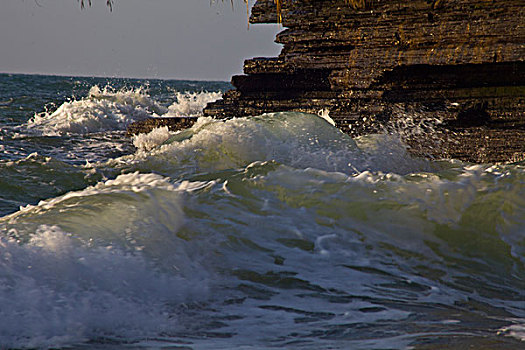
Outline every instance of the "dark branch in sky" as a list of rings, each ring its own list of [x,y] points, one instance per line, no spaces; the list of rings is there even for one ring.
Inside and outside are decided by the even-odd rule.
[[[82,9],[84,9],[87,2],[87,5],[91,6],[92,2],[92,0],[76,0],[80,2],[80,5]],[[113,8],[113,0],[107,0],[106,3],[106,4],[110,9],[111,12]]]

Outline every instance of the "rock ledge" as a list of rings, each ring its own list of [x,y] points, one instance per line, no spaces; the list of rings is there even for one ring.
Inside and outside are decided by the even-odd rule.
[[[366,8],[355,9],[342,0],[283,0],[282,18],[285,29],[277,35],[276,42],[284,45],[280,57],[248,59],[244,65],[244,75],[232,77],[232,83],[236,89],[225,93],[222,100],[209,104],[204,115],[220,118],[254,115],[270,112],[291,110],[312,113],[327,108],[339,128],[353,136],[385,130],[401,130],[407,142],[415,153],[433,157],[453,158],[474,162],[510,162],[525,159],[525,2],[521,0],[384,0],[366,1]],[[251,23],[275,23],[277,19],[274,0],[258,0],[252,10]]]

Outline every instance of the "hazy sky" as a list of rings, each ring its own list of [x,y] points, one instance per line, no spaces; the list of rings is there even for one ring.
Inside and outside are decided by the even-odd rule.
[[[277,25],[252,25],[247,29],[246,9],[241,0],[234,0],[235,8],[233,12],[229,0],[210,5],[210,0],[115,0],[113,12],[109,11],[105,5],[106,0],[92,0],[93,7],[80,11],[77,0],[0,0],[0,72],[57,74],[64,75],[82,75],[193,79],[204,80],[230,80],[231,74],[241,74],[243,59],[260,56],[276,56],[281,47],[273,42],[275,35],[280,29]]]

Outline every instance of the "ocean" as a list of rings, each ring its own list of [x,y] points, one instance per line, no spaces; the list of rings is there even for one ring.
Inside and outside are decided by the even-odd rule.
[[[154,116],[202,116],[202,108],[230,87],[229,83],[0,74],[0,348],[5,349],[430,349],[525,349],[525,164],[469,164],[454,160],[423,159],[411,155],[402,140],[405,130],[399,129],[352,139],[333,126],[326,110],[319,116],[288,112],[221,121],[203,117],[191,128],[174,134],[163,127],[130,139],[124,132],[131,122]]]

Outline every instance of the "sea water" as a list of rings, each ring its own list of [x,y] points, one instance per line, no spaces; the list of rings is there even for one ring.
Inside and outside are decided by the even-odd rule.
[[[201,117],[192,128],[176,133],[163,128],[130,139],[124,135],[128,124],[148,117],[202,115],[202,108],[230,87],[228,83],[14,75],[2,74],[0,84],[0,348],[129,349],[259,349],[266,348],[307,349],[525,349],[525,164],[469,164],[454,160],[432,160],[413,157],[402,141],[403,129],[352,139],[330,124],[328,110],[316,115],[285,112],[222,121]]]

